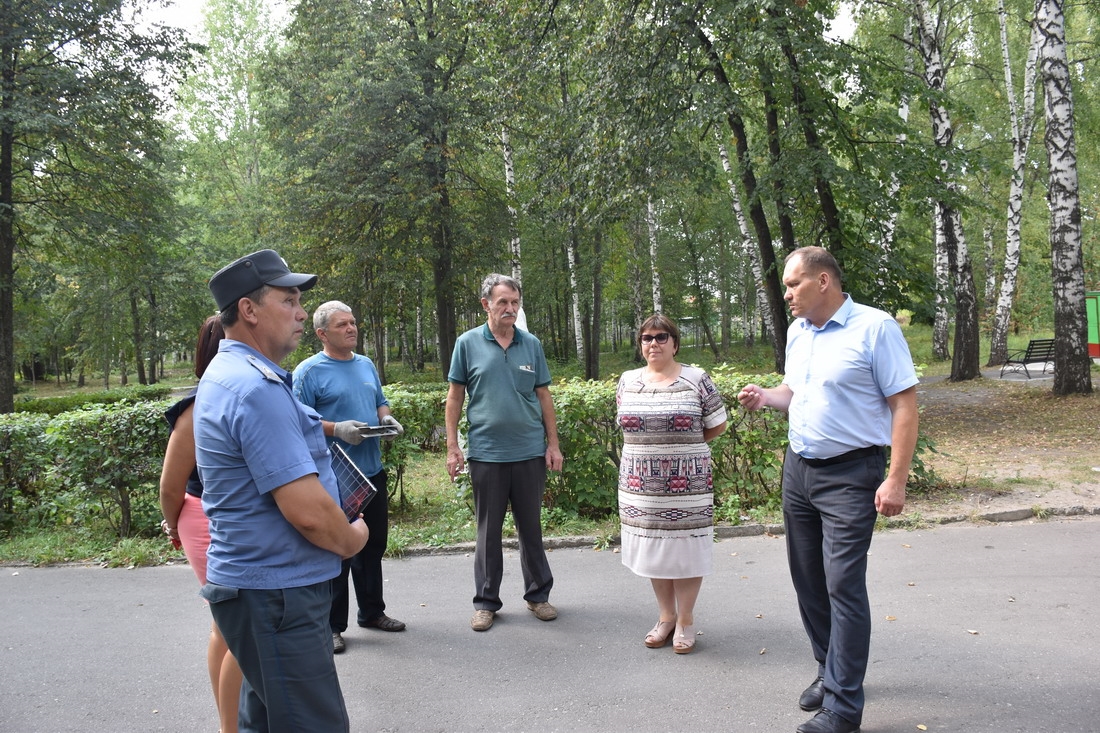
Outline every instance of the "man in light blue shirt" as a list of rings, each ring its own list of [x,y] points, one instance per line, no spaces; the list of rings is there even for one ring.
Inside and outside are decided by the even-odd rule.
[[[349,523],[341,505],[319,414],[294,399],[290,375],[277,364],[298,346],[306,316],[300,302],[301,292],[314,286],[317,276],[292,272],[273,250],[262,250],[238,259],[217,272],[209,282],[226,336],[199,383],[194,408],[196,464],[204,486],[203,507],[209,519],[210,542],[206,583],[201,592],[244,675],[238,721],[241,731],[349,731],[349,722],[334,663],[328,624],[332,578],[339,573],[341,560],[358,552],[367,541],[368,530],[361,518]]]
[[[787,256],[784,272],[785,298],[795,319],[788,329],[785,378],[780,386],[768,389],[749,383],[737,397],[745,409],[775,408],[789,413],[789,444],[783,471],[783,509],[789,564],[803,622],[818,666],[818,675],[798,700],[801,709],[820,712],[797,728],[798,733],[852,733],[859,730],[864,706],[863,682],[868,660],[871,623],[866,584],[867,555],[877,515],[894,516],[903,511],[905,488],[918,433],[917,378],[908,347],[896,321],[883,311],[855,303],[841,288],[841,273],[834,257],[821,247],[803,247]],[[883,448],[891,446],[889,473]]]

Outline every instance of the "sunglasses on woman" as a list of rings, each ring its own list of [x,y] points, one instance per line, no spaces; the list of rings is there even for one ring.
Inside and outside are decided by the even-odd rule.
[[[643,334],[641,337],[641,342],[647,344],[655,341],[659,344],[664,344],[668,341],[670,334],[665,332],[654,334]]]

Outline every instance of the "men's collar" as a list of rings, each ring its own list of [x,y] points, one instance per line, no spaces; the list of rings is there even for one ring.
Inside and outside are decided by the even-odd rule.
[[[496,341],[496,337],[490,327],[487,321],[483,326],[483,337],[488,341]],[[515,342],[522,340],[521,333],[523,330],[513,326],[513,330],[512,341]]]
[[[843,327],[852,311],[853,305],[853,301],[851,297],[848,293],[843,293],[844,300],[834,313],[830,316],[822,327],[818,328],[806,318],[800,319],[802,328],[806,330],[823,330],[828,327],[830,323],[836,323],[839,327]]]
[[[269,367],[284,381],[289,384],[290,382],[290,373],[256,349],[248,344],[228,338],[223,338],[219,343],[219,352],[224,351],[238,353],[247,357],[254,356],[259,360]]]

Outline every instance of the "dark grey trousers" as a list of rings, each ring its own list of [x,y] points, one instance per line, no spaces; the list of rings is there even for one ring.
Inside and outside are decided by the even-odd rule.
[[[789,566],[802,620],[826,688],[824,706],[855,724],[861,724],[864,705],[863,683],[868,661],[871,626],[870,608],[866,585],[867,556],[877,516],[874,501],[875,492],[885,476],[885,458],[881,453],[827,466],[814,467],[788,449],[783,470],[783,510]]]
[[[553,578],[542,541],[541,512],[546,476],[546,463],[543,457],[510,463],[492,463],[472,460],[468,462],[473,491],[477,524],[477,540],[474,564],[475,592],[473,603],[475,609],[498,611],[502,606],[499,593],[503,572],[502,531],[505,516],[510,503],[520,544],[520,559],[524,585],[524,599],[533,602],[547,601],[553,584]]]

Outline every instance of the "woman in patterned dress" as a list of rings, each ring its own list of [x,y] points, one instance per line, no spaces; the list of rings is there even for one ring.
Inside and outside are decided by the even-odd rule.
[[[618,490],[623,564],[639,576],[650,578],[657,602],[660,618],[644,639],[646,647],[661,648],[672,638],[675,653],[688,654],[695,648],[694,607],[704,575],[712,573],[713,513],[713,488],[709,442],[725,431],[728,417],[716,385],[703,370],[675,361],[681,338],[676,324],[662,314],[650,316],[638,329],[639,348],[647,366],[623,373],[617,387],[618,422],[624,435]]]

